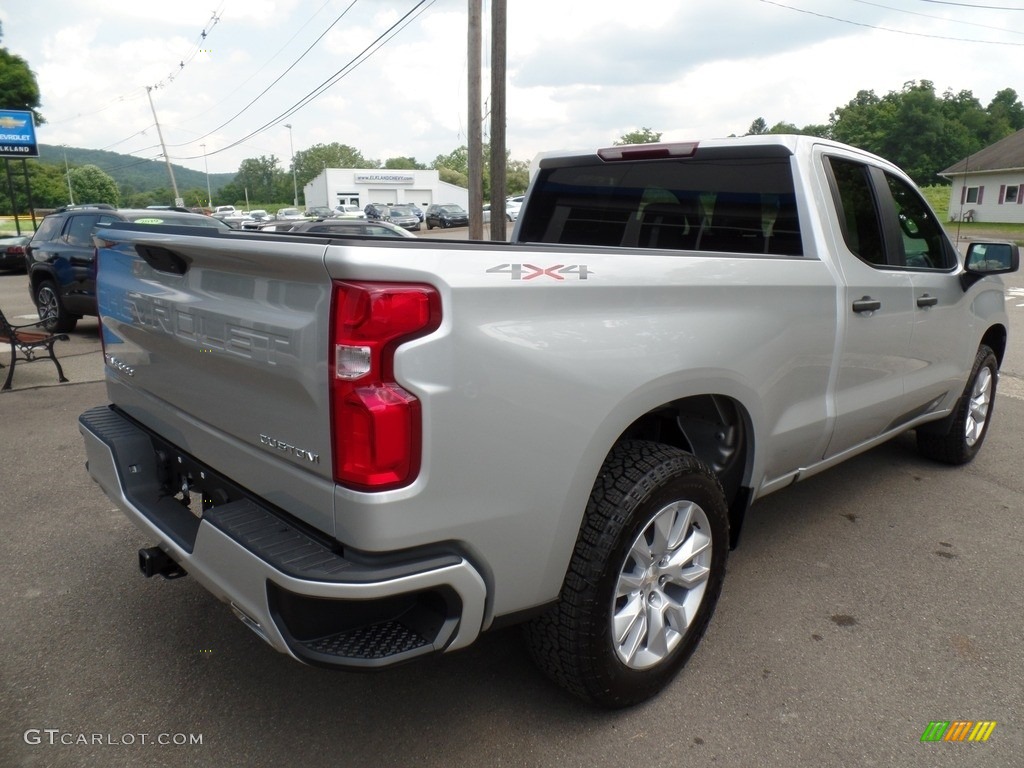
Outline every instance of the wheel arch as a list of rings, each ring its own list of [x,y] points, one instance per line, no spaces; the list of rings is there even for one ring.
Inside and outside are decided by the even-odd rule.
[[[637,418],[618,436],[613,445],[629,439],[649,440],[679,448],[695,455],[711,468],[721,483],[730,511],[730,546],[737,546],[744,517],[753,497],[751,484],[755,438],[755,432],[751,414],[740,400],[732,396],[715,393],[704,393],[682,397],[652,408]]]
[[[36,293],[41,283],[45,281],[50,281],[59,287],[59,280],[55,269],[49,265],[37,265],[32,266],[28,271],[30,291],[34,304]]]
[[[997,361],[1000,367],[1003,361],[1006,349],[1008,333],[1006,327],[1001,324],[995,324],[988,328],[980,340],[980,345],[988,346],[995,353]]]

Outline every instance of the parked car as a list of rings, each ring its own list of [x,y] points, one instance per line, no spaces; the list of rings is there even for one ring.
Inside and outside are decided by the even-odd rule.
[[[91,234],[97,226],[122,221],[155,226],[193,226],[229,230],[228,225],[214,217],[172,210],[118,209],[108,205],[66,206],[43,218],[36,232],[25,248],[30,294],[46,330],[55,333],[72,331],[83,315],[97,315],[94,267],[95,249]]]
[[[435,226],[445,228],[449,228],[455,226],[464,226],[468,225],[468,213],[460,206],[456,204],[431,204],[426,211],[425,220],[429,231]]]
[[[288,231],[293,232],[314,232],[356,236],[414,238],[413,234],[406,229],[393,223],[379,220],[359,219],[328,218],[324,219],[299,222]]]
[[[215,217],[233,229],[241,229],[254,220],[249,213],[241,211],[237,211],[234,213]]]
[[[31,238],[30,234],[0,237],[0,270],[25,270],[26,264],[25,248]]]
[[[515,221],[518,217],[522,205],[525,198],[524,194],[519,196],[513,196],[506,199],[506,210],[511,216],[511,220]]]
[[[491,208],[490,204],[485,204],[483,207],[483,223],[490,223],[491,217]],[[514,212],[506,208],[505,217],[508,222],[515,221],[518,214],[517,210]]]
[[[397,208],[404,212],[407,212],[417,216],[420,222],[424,221],[425,215],[424,209],[420,206],[413,203],[403,203],[390,206],[393,210]]]
[[[325,206],[313,206],[305,209],[304,216],[311,218],[328,218],[335,215],[333,209]]]
[[[405,229],[417,231],[421,228],[421,222],[414,210],[414,206],[407,204],[394,204],[389,207],[385,220],[389,221]]]
[[[250,230],[259,229],[261,224],[269,222],[273,220],[273,216],[265,210],[261,209],[250,210],[245,219],[240,222],[240,228]]]
[[[356,205],[346,204],[348,205],[339,205],[334,208],[335,216],[339,217],[348,218],[365,219],[366,215],[360,207]]]
[[[364,213],[367,219],[376,220],[387,220],[389,213],[389,205],[378,203],[370,203],[365,206]]]
[[[280,220],[294,220],[303,219],[304,217],[302,213],[298,208],[292,207],[286,207],[278,210],[275,216],[275,219]]]
[[[261,231],[290,231],[295,227],[310,220],[307,219],[284,219],[280,220],[274,219],[257,223],[255,227],[249,226],[244,229],[255,229]]]

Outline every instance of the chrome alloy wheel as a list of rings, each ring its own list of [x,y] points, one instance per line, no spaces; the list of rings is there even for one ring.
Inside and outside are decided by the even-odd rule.
[[[37,308],[40,320],[49,323],[56,323],[59,316],[59,300],[56,294],[49,284],[45,284],[38,290],[36,298],[38,303]]]
[[[973,447],[983,434],[990,410],[993,390],[993,371],[987,367],[982,367],[979,371],[972,388],[965,425],[965,438],[968,446]]]
[[[707,516],[701,506],[689,501],[674,501],[656,512],[645,525],[628,550],[616,583],[612,609],[612,638],[618,659],[631,669],[647,669],[664,660],[679,644],[700,608],[711,572],[712,554],[711,530]]]

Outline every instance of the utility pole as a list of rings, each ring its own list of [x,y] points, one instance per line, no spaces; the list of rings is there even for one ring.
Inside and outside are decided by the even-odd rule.
[[[171,163],[166,148],[162,134],[162,132],[153,103],[151,95],[152,87],[147,85],[147,94],[154,118],[163,155],[165,159],[171,182],[175,199],[174,206],[182,206],[184,202],[179,194]]]
[[[468,0],[468,133],[469,229],[468,233],[470,240],[483,240],[482,208],[483,204],[483,167],[481,97],[481,53],[482,45],[481,36],[482,0]]]
[[[67,182],[69,193],[69,204],[74,205],[73,191],[71,182],[70,173],[66,156],[66,145],[62,145],[63,151],[63,156],[65,165]]]
[[[490,207],[491,213],[490,240],[503,241],[507,239],[506,210],[507,163],[506,152],[506,70],[507,0],[491,0],[491,70],[490,153]]]
[[[200,144],[203,151],[204,161],[204,166],[206,178],[206,182],[208,193],[208,207],[212,210],[213,209],[212,202],[212,195],[208,167],[208,163],[205,144]]]
[[[286,124],[284,125],[289,131],[289,139],[291,160],[293,180],[293,206],[298,207],[297,182],[295,163],[295,159],[292,138],[292,124]]]

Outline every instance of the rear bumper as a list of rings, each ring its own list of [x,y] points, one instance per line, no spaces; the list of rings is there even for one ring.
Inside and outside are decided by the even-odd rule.
[[[102,406],[81,414],[78,427],[84,438],[90,475],[135,524],[154,538],[165,553],[217,597],[230,605],[237,616],[275,649],[309,663],[346,668],[379,668],[471,644],[479,634],[486,602],[486,587],[479,573],[467,559],[455,550],[371,555],[349,551],[267,505],[110,407]],[[192,499],[191,509],[182,500],[181,485],[186,482]]]

